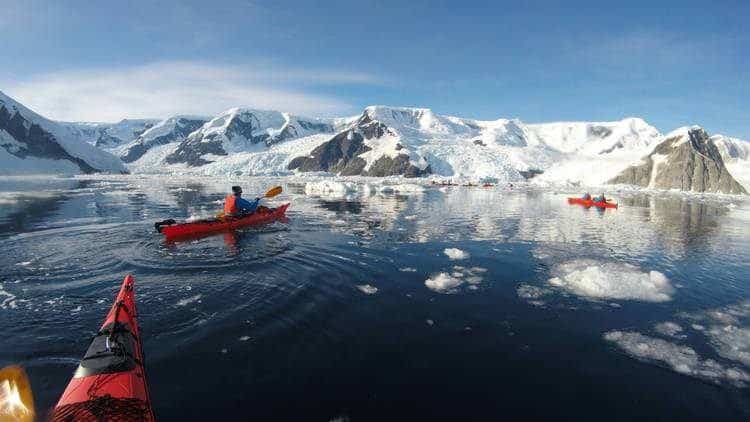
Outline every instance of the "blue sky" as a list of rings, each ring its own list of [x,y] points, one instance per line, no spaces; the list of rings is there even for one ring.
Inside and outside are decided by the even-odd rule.
[[[642,117],[664,132],[686,124],[701,124],[711,132],[750,138],[750,1],[629,1],[607,6],[601,1],[455,2],[427,1],[327,2],[256,1],[104,2],[95,6],[76,1],[1,0],[0,28],[4,48],[0,60],[0,89],[48,117],[69,120],[118,120],[123,117],[164,117],[175,113],[212,114],[233,106],[279,109],[320,116],[355,114],[369,103],[429,107],[439,113],[484,119],[517,118],[527,122],[566,120],[612,120],[630,116]]]

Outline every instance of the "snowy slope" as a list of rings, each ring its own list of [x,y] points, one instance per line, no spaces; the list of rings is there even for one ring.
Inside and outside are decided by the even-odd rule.
[[[548,123],[528,125],[528,130],[539,143],[547,146],[560,154],[550,166],[541,168],[545,172],[534,180],[538,183],[559,183],[563,182],[580,183],[587,185],[601,185],[649,153],[663,138],[659,131],[639,118],[627,118],[620,121],[608,122],[570,122]]]
[[[728,170],[737,181],[750,192],[750,142],[722,135],[715,135],[710,138],[717,147]]]
[[[60,122],[61,125],[67,128],[73,133],[88,143],[98,147],[109,151],[135,139],[155,124],[160,121],[156,119],[124,119],[116,123],[76,122]]]
[[[152,148],[172,143],[178,143],[183,141],[193,132],[197,130],[210,119],[199,116],[174,116],[157,123],[145,131],[132,141],[121,146],[113,151],[117,155],[126,163],[130,163],[138,160],[150,151]]]
[[[60,124],[49,120],[37,114],[0,92],[0,148],[3,152],[0,156],[0,172],[7,174],[23,173],[27,174],[74,173],[103,171],[120,173],[128,171],[118,158],[85,142],[79,134]]]
[[[233,154],[252,152],[259,153],[278,143],[322,133],[333,133],[333,122],[318,119],[304,118],[287,113],[243,108],[233,108],[210,120],[181,143],[174,152],[165,158],[166,164],[185,164],[191,167],[203,166]]]
[[[573,122],[526,124],[516,119],[479,120],[440,115],[427,108],[369,106],[358,116],[324,120],[301,118],[287,113],[240,108],[231,109],[213,118],[178,144],[158,145],[128,165],[135,172],[169,172],[211,174],[239,173],[246,174],[288,174],[290,162],[297,157],[308,160],[307,165],[293,167],[298,171],[330,171],[320,157],[312,158],[313,150],[333,152],[348,147],[346,160],[355,160],[351,163],[328,163],[334,169],[344,169],[346,174],[394,173],[405,169],[404,158],[414,173],[473,180],[520,181],[531,171],[545,172],[533,180],[539,183],[582,182],[586,184],[602,184],[620,171],[649,153],[662,137],[658,131],[641,119],[632,118],[611,122]],[[152,133],[169,132],[172,127],[164,121],[142,135],[145,139]],[[333,153],[331,160],[340,159]],[[123,146],[118,152],[125,155]]]
[[[351,162],[357,158],[365,160],[359,174],[367,174],[369,168],[383,157],[407,156],[411,165],[436,175],[464,179],[494,179],[500,181],[516,181],[525,179],[523,175],[532,170],[550,172],[549,176],[539,178],[540,182],[575,180],[599,185],[645,154],[657,143],[661,136],[657,130],[640,119],[632,118],[614,122],[570,122],[528,125],[516,119],[502,119],[486,121],[439,115],[428,109],[401,107],[371,106],[366,108],[360,118],[350,124],[349,130],[365,134],[364,152],[355,157],[345,158]],[[358,168],[355,162],[331,167],[335,169],[343,168],[347,175]],[[299,167],[305,170],[325,170],[311,165],[312,158],[320,161],[320,157],[311,157]],[[592,164],[602,169],[592,171]],[[371,130],[372,125],[377,125],[378,131]]]

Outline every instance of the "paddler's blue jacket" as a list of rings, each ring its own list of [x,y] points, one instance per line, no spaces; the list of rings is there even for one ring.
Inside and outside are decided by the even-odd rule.
[[[256,198],[255,200],[251,202],[241,197],[237,197],[235,203],[239,210],[243,213],[254,213],[257,208],[259,204],[260,198]]]
[[[259,204],[260,198],[256,198],[255,200],[251,202],[244,199],[239,196],[231,194],[227,196],[225,200],[225,204],[224,211],[225,215],[230,215],[247,214],[255,212],[255,211]]]

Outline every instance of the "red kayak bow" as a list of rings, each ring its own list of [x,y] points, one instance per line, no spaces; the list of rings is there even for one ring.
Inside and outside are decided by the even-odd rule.
[[[154,421],[154,415],[151,405],[146,379],[141,339],[139,333],[134,292],[134,277],[128,274],[124,280],[118,295],[101,328],[93,340],[72,378],[53,411],[50,421]]]

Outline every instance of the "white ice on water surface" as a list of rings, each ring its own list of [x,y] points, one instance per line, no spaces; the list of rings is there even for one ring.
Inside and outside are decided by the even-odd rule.
[[[638,332],[622,331],[611,331],[604,334],[604,339],[615,344],[630,356],[643,360],[657,362],[665,365],[679,373],[716,382],[725,381],[741,385],[750,381],[750,374],[738,367],[724,365],[714,360],[701,357],[693,348],[680,345],[661,339],[644,335]]]
[[[448,248],[444,249],[444,254],[449,258],[452,260],[461,260],[466,259],[469,257],[469,253],[457,248]]]
[[[620,263],[590,260],[574,260],[555,266],[554,273],[558,275],[547,282],[553,286],[558,287],[584,298],[599,299],[616,299],[635,300],[651,302],[661,302],[670,301],[675,290],[666,276],[658,271],[644,271],[632,265]]]
[[[199,294],[183,299],[179,300],[176,304],[178,306],[184,306],[197,302],[201,300],[202,296],[201,294]]]
[[[378,288],[369,284],[364,284],[366,285],[358,285],[356,286],[358,290],[367,295],[371,295],[376,293],[378,292]]]
[[[653,327],[657,332],[665,336],[679,338],[684,338],[683,329],[679,324],[670,321],[666,321],[657,324]]]
[[[468,290],[476,290],[478,286],[484,279],[483,274],[488,270],[480,267],[472,267],[468,268],[460,266],[453,266],[451,270],[438,273],[431,276],[425,282],[425,286],[431,290],[438,293],[447,294],[456,293],[462,285],[467,285]]]
[[[654,327],[655,331],[670,340],[648,336],[636,331],[626,331],[614,330],[604,334],[604,339],[614,343],[629,355],[635,358],[663,364],[680,373],[716,382],[727,382],[744,387],[750,380],[750,375],[747,370],[750,366],[750,328],[748,324],[750,317],[750,300],[703,311],[677,314],[677,318],[684,320],[693,331],[687,330],[677,323],[672,321],[658,322]],[[720,358],[713,359],[700,356],[692,347],[681,343],[686,341],[707,343]]]

